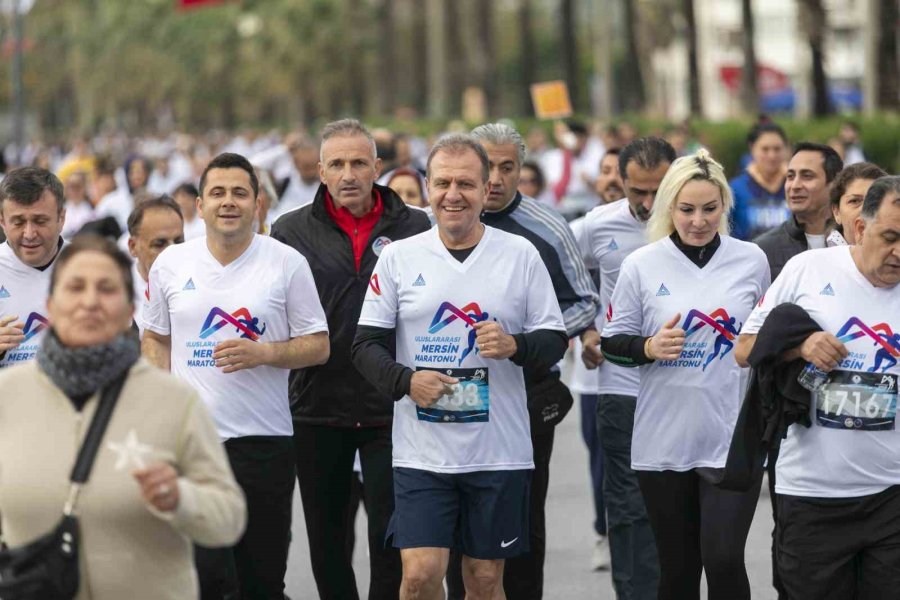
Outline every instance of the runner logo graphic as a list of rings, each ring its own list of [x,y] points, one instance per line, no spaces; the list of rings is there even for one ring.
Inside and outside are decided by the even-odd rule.
[[[33,337],[41,332],[49,326],[48,320],[40,314],[36,312],[31,312],[27,318],[23,332],[25,337],[21,344],[24,345]]]
[[[218,307],[213,307],[207,317],[201,329],[200,338],[205,339],[217,331],[229,324],[235,327],[238,333],[242,333],[240,337],[256,341],[265,333],[266,327],[265,323],[259,328],[259,319],[251,315],[248,309],[243,307],[230,314]],[[217,322],[213,323],[218,318],[222,318]]]
[[[449,302],[443,302],[439,307],[428,330],[428,334],[436,334],[457,320],[462,320],[467,328],[469,328],[467,343],[458,359],[458,364],[461,365],[463,361],[473,350],[478,353],[475,343],[476,333],[474,326],[475,323],[487,320],[489,316],[487,312],[483,312],[477,303],[473,302],[467,304],[461,309]],[[454,350],[459,345],[453,345]]]
[[[895,333],[889,325],[885,322],[869,327],[857,317],[853,316],[841,328],[836,335],[839,341],[844,344],[862,337],[868,336],[878,348],[873,358],[873,364],[865,370],[869,372],[884,372],[897,365],[900,354],[900,333]],[[852,370],[862,370],[868,353],[851,352],[841,363],[837,367]]]
[[[685,342],[680,356],[677,360],[663,361],[659,364],[668,367],[700,367],[704,371],[717,358],[721,361],[734,347],[734,341],[739,333],[742,324],[736,323],[736,319],[730,316],[724,308],[719,308],[709,314],[696,309],[690,309],[681,327],[685,330]],[[710,341],[706,340],[689,339],[706,326],[710,327],[715,335],[712,352],[709,352]]]
[[[373,274],[370,279],[369,285],[372,291],[376,295],[380,297],[381,293],[378,276],[377,274]]]

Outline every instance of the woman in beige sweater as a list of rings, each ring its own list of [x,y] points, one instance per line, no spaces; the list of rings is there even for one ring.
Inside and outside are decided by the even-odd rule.
[[[243,495],[237,486],[207,410],[192,388],[139,359],[139,341],[131,329],[132,289],[130,260],[106,239],[87,237],[65,246],[56,262],[47,306],[51,327],[35,362],[0,371],[0,515],[5,543],[13,547],[23,545],[50,531],[60,519],[69,487],[69,474],[104,387],[127,370],[128,374],[77,508],[81,529],[79,600],[193,599],[199,596],[190,543],[213,547],[234,545],[243,531],[247,514]]]

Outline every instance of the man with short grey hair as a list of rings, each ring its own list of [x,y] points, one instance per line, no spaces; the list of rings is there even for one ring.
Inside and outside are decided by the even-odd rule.
[[[395,509],[389,530],[391,543],[400,549],[404,569],[400,599],[438,600],[444,598],[443,582],[452,548],[459,548],[466,598],[523,598],[518,594],[504,594],[504,562],[527,551],[530,542],[528,488],[534,461],[529,431],[525,372],[540,372],[557,363],[568,343],[560,309],[538,250],[527,240],[481,223],[489,176],[488,156],[479,144],[459,134],[439,140],[427,161],[429,200],[437,225],[429,231],[389,246],[380,258],[370,283],[353,348],[354,365],[376,386],[396,401],[394,413],[394,454]]]
[[[503,123],[488,123],[472,130],[472,137],[483,146],[488,158],[488,194],[481,220],[486,225],[524,237],[536,247],[543,263],[549,273],[556,299],[562,313],[567,335],[572,338],[592,325],[599,308],[599,297],[582,260],[578,245],[566,221],[552,209],[518,192],[518,182],[525,151],[524,140],[515,129]],[[530,418],[535,467],[531,483],[529,553],[507,560],[504,572],[504,587],[507,597],[519,599],[541,598],[543,590],[543,569],[546,541],[544,508],[549,482],[549,465],[552,451],[555,425],[562,420],[572,404],[572,396],[560,379],[559,371],[555,367],[538,369],[531,367],[524,370]],[[450,598],[461,598],[461,586],[450,577]]]
[[[303,503],[313,571],[321,598],[359,598],[351,558],[343,542],[354,528],[349,520],[354,457],[358,450],[364,482],[363,497],[368,517],[368,543],[371,575],[368,599],[397,599],[401,576],[399,554],[394,548],[384,548],[385,531],[393,509],[393,483],[391,466],[393,402],[362,377],[350,361],[350,349],[368,283],[379,255],[388,244],[427,230],[430,225],[424,212],[408,208],[391,189],[374,183],[381,169],[371,135],[359,121],[347,119],[327,124],[322,131],[321,159],[318,165],[320,184],[312,203],[286,214],[274,223],[271,236],[298,250],[308,260],[329,325],[331,354],[325,365],[292,371],[290,378],[290,396],[293,415],[298,482]]]

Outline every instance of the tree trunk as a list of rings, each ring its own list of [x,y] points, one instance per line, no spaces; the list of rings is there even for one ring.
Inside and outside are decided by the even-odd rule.
[[[683,0],[683,11],[687,26],[688,69],[689,77],[689,92],[690,114],[695,117],[702,117],[703,112],[702,107],[702,101],[700,87],[700,80],[697,56],[698,52],[696,25],[693,0]]]
[[[396,106],[396,92],[398,84],[398,73],[395,49],[395,0],[381,0],[382,2],[379,13],[379,35],[377,41],[380,57],[380,67],[378,71],[378,88],[380,92],[379,105],[379,112],[384,116],[392,115]]]
[[[813,98],[813,115],[818,117],[827,115],[832,112],[830,102],[828,97],[827,80],[824,68],[824,52],[823,45],[826,26],[826,14],[821,0],[801,0],[800,7],[801,21],[808,39],[811,55]]]
[[[890,110],[896,110],[900,99],[900,65],[898,61],[897,27],[900,20],[900,10],[897,0],[879,0],[879,17],[878,22],[879,34],[877,52],[878,59],[877,63],[878,77],[877,105],[879,109]]]
[[[494,43],[494,0],[479,0],[476,7],[480,57],[479,72],[480,72],[479,83],[485,94],[487,115],[497,115],[497,97],[498,89],[496,83],[497,79],[496,58],[496,47]]]
[[[579,112],[581,107],[580,96],[580,74],[578,66],[578,55],[577,28],[575,22],[575,11],[574,0],[561,0],[560,10],[561,14],[560,21],[560,42],[564,77],[567,83],[574,112]]]
[[[627,112],[640,112],[644,110],[646,99],[637,38],[637,22],[638,16],[633,0],[622,0],[624,7],[624,22],[626,33],[626,49],[619,87],[622,91],[622,111]]]
[[[742,38],[742,47],[744,58],[741,81],[740,96],[742,106],[745,113],[755,115],[760,112],[760,101],[757,81],[755,43],[754,36],[754,21],[752,5],[752,0],[741,0],[742,8],[743,33]]]
[[[535,72],[536,58],[535,43],[533,31],[531,0],[519,0],[519,35],[521,42],[521,68],[520,75],[521,79],[520,98],[520,109],[522,115],[531,115],[533,109],[530,96],[530,85],[535,83]]]
[[[345,57],[346,63],[346,89],[349,90],[350,109],[353,116],[362,119],[365,108],[365,83],[361,59],[364,55],[362,36],[359,32],[366,31],[365,7],[362,0],[347,0],[347,19],[351,25],[351,30],[357,33],[351,36],[353,40],[349,56]]]
[[[461,37],[459,9],[459,0],[444,0],[443,5],[445,33],[445,54],[447,62],[447,76],[448,114],[457,118],[461,112],[461,105],[463,89],[465,85],[465,45]]]
[[[423,0],[411,0],[412,20],[412,50],[411,63],[413,76],[412,102],[420,117],[428,114],[429,80],[429,71],[428,67],[429,53],[427,22],[427,2]]]

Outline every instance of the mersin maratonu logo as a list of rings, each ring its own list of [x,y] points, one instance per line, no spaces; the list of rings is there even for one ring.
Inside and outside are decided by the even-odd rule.
[[[243,307],[229,314],[219,307],[213,307],[209,313],[201,329],[200,338],[205,339],[217,331],[229,324],[235,327],[238,333],[242,333],[240,337],[256,341],[265,333],[266,327],[265,322],[260,329],[259,324],[259,319],[252,316],[247,308]],[[214,322],[218,317],[222,318],[218,322]]]

